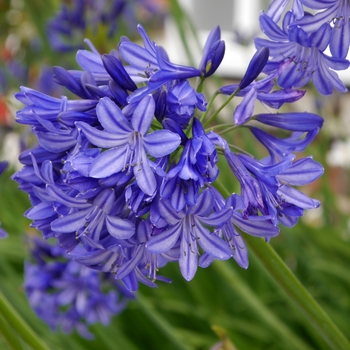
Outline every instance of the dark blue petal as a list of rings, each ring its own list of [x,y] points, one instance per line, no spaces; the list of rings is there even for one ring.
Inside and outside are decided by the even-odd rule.
[[[289,113],[267,114],[259,114],[255,116],[258,121],[265,124],[288,130],[293,131],[301,131],[305,132],[307,131],[311,131],[317,128],[321,128],[323,124],[323,118],[316,114],[304,112],[305,113],[294,112],[296,113]]]
[[[262,71],[264,68],[268,60],[269,56],[269,48],[265,47],[263,47],[256,52],[250,62],[244,76],[239,84],[239,89],[243,89],[246,87],[255,80]]]
[[[106,54],[102,56],[102,60],[105,67],[105,68],[110,75],[113,79],[116,82],[122,87],[127,90],[132,91],[136,90],[137,88],[136,84],[134,83],[125,69],[122,63],[118,58],[114,56],[109,54],[109,55]]]

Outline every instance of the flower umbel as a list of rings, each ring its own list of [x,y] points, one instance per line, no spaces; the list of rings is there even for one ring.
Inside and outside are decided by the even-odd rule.
[[[142,26],[137,27],[144,43],[143,47],[123,37],[117,49],[102,56],[89,41],[90,50],[78,50],[77,60],[82,70],[71,71],[55,67],[55,80],[80,98],[54,98],[25,87],[15,96],[26,105],[17,115],[17,122],[31,126],[39,145],[23,153],[20,158],[24,168],[13,177],[29,195],[33,206],[26,213],[46,239],[55,237],[64,251],[75,261],[48,264],[59,274],[54,276],[43,266],[48,282],[59,293],[46,296],[47,285],[40,290],[33,282],[38,269],[28,264],[26,287],[36,311],[53,326],[57,326],[55,318],[63,301],[72,304],[68,329],[80,326],[82,316],[88,322],[107,322],[116,308],[113,300],[96,290],[98,297],[90,302],[84,290],[88,276],[91,281],[106,273],[131,291],[136,291],[140,283],[156,288],[156,281],[170,282],[158,271],[169,262],[177,262],[183,277],[189,281],[195,276],[198,267],[206,268],[215,260],[234,259],[243,268],[248,268],[248,256],[242,232],[270,240],[279,233],[279,225],[294,226],[306,209],[317,207],[320,203],[294,188],[312,182],[322,174],[324,168],[310,157],[297,158],[296,152],[304,151],[322,126],[322,118],[312,113],[275,113],[253,114],[256,100],[263,102],[268,108],[277,109],[284,104],[299,100],[306,92],[292,88],[312,79],[321,92],[329,92],[329,84],[317,84],[326,64],[337,63],[337,67],[345,67],[347,60],[327,58],[322,51],[324,43],[318,36],[329,32],[323,26],[320,33],[309,36],[297,29],[279,30],[272,18],[280,16],[272,10],[260,18],[274,42],[257,40],[259,50],[254,56],[240,84],[223,86],[210,99],[201,92],[204,85],[221,63],[225,47],[218,27],[211,32],[203,50],[203,56],[197,68],[172,63],[164,49],[151,40]],[[262,159],[227,141],[223,135],[229,131],[239,132],[241,127],[250,130],[252,139],[265,147],[269,156]],[[234,119],[230,124],[220,124],[221,112],[236,95],[244,98],[230,113]],[[295,52],[301,48],[300,60],[313,55],[318,71],[308,65],[301,75],[295,64]],[[239,194],[232,194],[220,184],[220,174],[227,175]],[[49,314],[37,303],[36,293],[47,302],[58,306]],[[213,102],[218,94],[231,95],[217,111],[213,111]],[[330,84],[342,90],[334,73],[326,68]],[[286,56],[278,56],[276,47],[281,40],[288,52]],[[46,255],[54,260],[53,248],[41,243]],[[106,311],[101,319],[95,312],[97,306]],[[288,14],[286,21],[291,24],[299,16]],[[70,300],[60,297],[65,289],[69,290]],[[69,282],[72,275],[82,282],[78,285]],[[270,73],[267,77],[257,80],[262,70]],[[285,88],[275,89],[275,78]],[[80,299],[89,312],[83,315]],[[277,136],[279,128],[283,130],[284,138]]]

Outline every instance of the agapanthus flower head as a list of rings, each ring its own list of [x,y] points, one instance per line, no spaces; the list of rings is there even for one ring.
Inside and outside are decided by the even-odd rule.
[[[109,324],[112,317],[118,314],[125,308],[128,299],[133,298],[132,294],[124,290],[111,275],[89,269],[71,260],[59,246],[50,244],[36,238],[31,240],[31,258],[25,263],[25,279],[24,286],[29,302],[39,317],[49,325],[51,329],[71,333],[75,328],[83,337],[90,338],[94,336],[88,331],[88,326],[96,323]]]
[[[73,1],[63,2],[57,14],[47,24],[49,38],[52,48],[61,52],[67,52],[75,50],[82,47],[82,42],[88,32],[92,35],[96,35],[100,27],[106,27],[107,38],[111,38],[122,25],[126,25],[130,33],[135,32],[135,27],[140,8],[144,18],[145,13],[151,13],[154,21],[156,15],[159,19],[165,14],[164,10],[153,0],[101,0],[97,1],[87,0],[75,0]]]
[[[329,40],[329,46],[332,56],[344,59],[346,58],[349,51],[350,41],[350,26],[349,22],[350,16],[350,3],[346,0],[326,0],[322,1],[306,0],[300,0],[301,3],[313,10],[318,10],[314,16],[309,14],[302,17],[293,23],[294,26],[301,26],[306,32],[313,32],[317,30],[326,23],[331,24],[331,34]]]
[[[333,89],[343,92],[348,91],[334,70],[343,70],[349,67],[349,61],[343,58],[331,57],[327,56],[324,52],[328,45],[332,29],[330,25],[326,23],[319,27],[315,32],[307,33],[302,27],[295,25],[296,16],[292,9],[284,16],[282,28],[279,27],[268,14],[264,13],[260,14],[260,25],[263,31],[270,40],[259,38],[255,39],[255,44],[257,48],[268,47],[270,51],[271,60],[265,65],[264,72],[269,73],[274,71],[285,61],[292,60],[293,64],[288,65],[278,77],[278,84],[283,88],[301,87],[312,81],[318,91],[322,94],[327,95],[332,93]]]
[[[232,129],[249,128],[253,140],[265,146],[268,157],[258,159],[223,139],[227,126],[212,124],[212,120],[223,108],[213,113],[213,100],[199,92],[210,75],[218,68],[224,53],[224,44],[220,37],[220,28],[215,28],[209,35],[199,68],[173,64],[164,49],[150,39],[142,26],[137,26],[144,46],[122,37],[117,50],[101,55],[88,40],[90,50],[79,50],[76,57],[81,70],[66,70],[60,67],[54,69],[55,81],[69,90],[78,99],[52,97],[23,86],[16,96],[25,106],[17,115],[17,122],[30,125],[39,145],[19,156],[24,168],[12,176],[28,194],[33,206],[24,213],[45,238],[55,238],[63,251],[73,259],[62,266],[52,261],[53,268],[71,265],[75,274],[107,274],[130,291],[136,291],[140,283],[157,288],[157,281],[170,282],[160,271],[168,263],[177,262],[184,278],[191,281],[199,267],[208,267],[214,259],[226,260],[232,257],[243,269],[248,267],[248,257],[242,232],[269,240],[279,233],[279,224],[293,226],[306,209],[317,207],[319,202],[305,195],[294,187],[310,183],[322,174],[324,168],[310,158],[296,158],[296,153],[304,150],[321,128],[323,119],[312,113],[273,113],[253,114],[256,100],[276,109],[301,98],[305,92],[291,88],[275,89],[274,78],[286,79],[286,73],[294,64],[291,58],[266,63],[269,53],[274,57],[276,49],[269,45],[258,50],[240,83],[220,88],[214,98],[220,93],[244,98],[234,111]],[[239,194],[221,193],[216,189],[221,168],[220,157],[226,161],[225,171],[239,187]],[[70,309],[68,329],[80,323],[80,307]],[[291,134],[283,138],[264,130],[266,125]],[[55,314],[47,313],[34,303],[34,307],[55,326]],[[270,72],[267,77],[257,81],[258,75],[267,67]],[[92,306],[90,315],[85,315],[86,320],[96,319]],[[55,297],[45,297],[45,303],[57,302]],[[67,288],[66,280],[53,286]],[[35,290],[35,286],[29,281],[27,290]],[[101,297],[104,305],[111,303]],[[305,36],[306,41],[318,40]],[[294,38],[296,43],[304,38]]]

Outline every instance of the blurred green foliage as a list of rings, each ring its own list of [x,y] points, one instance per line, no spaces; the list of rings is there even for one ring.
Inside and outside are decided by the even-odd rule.
[[[50,349],[97,349],[125,350],[142,349],[209,349],[217,345],[216,349],[230,350],[261,349],[278,350],[313,349],[328,350],[328,346],[279,287],[254,255],[250,252],[250,267],[243,271],[233,260],[216,262],[207,269],[200,269],[193,281],[187,282],[182,278],[176,264],[168,264],[161,273],[174,281],[170,284],[159,282],[156,290],[141,285],[138,300],[131,302],[126,310],[107,327],[96,325],[91,328],[96,338],[91,341],[83,339],[77,334],[66,335],[52,332],[34,313],[29,306],[23,290],[23,262],[27,255],[25,235],[39,234],[29,227],[29,221],[22,216],[30,206],[25,194],[20,191],[10,177],[14,170],[9,168],[0,178],[0,221],[10,237],[0,242],[0,289],[7,299]],[[349,194],[349,189],[342,187],[342,193],[334,191],[334,170],[326,166],[325,175],[308,191],[312,196],[322,200],[323,206],[322,214],[315,219],[303,220],[293,229],[282,229],[281,234],[270,242],[286,263],[334,321],[345,335],[350,335],[350,293],[350,251],[349,218],[346,210],[341,210],[340,194]],[[19,30],[21,22],[9,21],[9,11],[15,7],[19,18],[30,26],[37,37],[41,38],[46,56],[38,57],[25,39],[21,38],[20,59],[34,71],[43,63],[61,64],[62,60],[58,55],[53,55],[46,37],[45,22],[58,7],[58,1],[34,0],[27,1],[1,0],[0,5],[0,21],[2,30],[0,34],[0,46],[3,47],[6,36]],[[325,156],[332,138],[326,132],[322,132],[308,151],[318,161],[326,165]],[[0,349],[30,349],[21,339],[16,343],[1,336],[7,321],[0,317]],[[246,150],[256,150],[247,135],[233,132],[229,135]],[[229,171],[225,171],[225,165],[221,163],[221,181],[231,193],[237,189],[237,185],[231,180]],[[178,24],[182,23],[183,15],[176,2],[171,2]],[[114,47],[110,43],[103,42],[107,52]],[[73,65],[74,55],[63,58]],[[346,176],[350,175],[344,170],[336,169]]]

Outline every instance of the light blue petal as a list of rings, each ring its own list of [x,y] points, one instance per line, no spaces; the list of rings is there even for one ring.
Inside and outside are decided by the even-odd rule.
[[[91,209],[89,207],[88,209],[82,210],[77,211],[73,213],[59,218],[55,220],[51,223],[51,229],[56,232],[62,233],[66,232],[70,232],[74,233],[84,226],[85,224],[85,217]]]
[[[106,223],[107,229],[110,235],[118,239],[127,239],[131,237],[135,232],[135,224],[128,220],[124,220],[118,217],[112,216],[107,216],[106,221]]]
[[[198,266],[198,254],[197,247],[195,248],[188,244],[188,242],[184,239],[186,238],[182,238],[180,247],[180,251],[179,264],[181,273],[184,278],[188,281],[192,280],[196,273]],[[193,242],[193,246],[194,245],[198,244],[195,242]]]
[[[127,134],[133,131],[131,127],[126,118],[120,109],[112,100],[106,97],[100,99],[98,104],[96,108],[96,112],[99,120],[104,129],[110,133],[123,134]]]
[[[232,251],[228,244],[222,239],[218,236],[212,233],[205,228],[196,220],[196,225],[194,229],[196,233],[197,241],[202,248],[205,252],[220,260],[226,260],[232,257]]]
[[[148,160],[145,152],[142,148],[142,150],[140,150],[142,159],[142,164],[136,164],[134,167],[134,174],[138,185],[143,192],[148,195],[151,196],[153,195],[157,188],[157,183],[155,175],[150,166],[148,162]]]
[[[133,114],[131,122],[134,129],[136,131],[143,135],[146,135],[149,129],[153,119],[155,110],[155,103],[152,95],[147,95],[140,101]]]
[[[86,50],[78,50],[76,56],[76,60],[79,65],[83,70],[94,73],[103,73],[107,75],[107,73],[104,67],[101,56],[93,52]]]
[[[152,156],[156,158],[163,157],[171,153],[177,149],[181,142],[181,139],[179,135],[172,132],[168,130],[158,130],[149,134],[144,137],[144,145],[148,153]]]
[[[292,167],[285,171],[281,174],[277,175],[277,179],[285,183],[292,185],[300,186],[305,185],[314,181],[324,173],[324,168],[320,163],[316,162],[310,157],[308,158],[304,158],[297,161],[293,163]]]
[[[181,222],[178,223],[178,224],[171,226],[161,233],[153,237],[147,242],[146,247],[150,252],[155,253],[161,253],[166,252],[172,248],[176,243],[179,237],[182,233],[183,229]]]
[[[240,103],[236,108],[233,114],[233,120],[236,125],[240,125],[245,123],[251,118],[254,111],[255,103],[255,101],[257,97],[257,93],[255,89],[251,88],[249,92],[245,95],[243,99]]]
[[[200,221],[209,226],[215,227],[223,225],[226,222],[231,218],[233,213],[233,209],[231,208],[226,208],[219,211],[220,212],[215,212],[211,214],[207,217],[202,216],[198,218]]]
[[[271,221],[263,220],[251,220],[248,216],[247,220],[243,218],[241,213],[237,212],[234,212],[232,218],[233,223],[240,229],[245,232],[253,236],[260,237],[268,237],[268,238],[276,236],[279,234],[280,229],[272,224]]]
[[[282,199],[288,203],[293,204],[301,208],[306,209],[314,209],[319,207],[320,206],[320,202],[307,196],[303,193],[293,188],[286,185],[282,185],[279,189],[277,193],[277,194],[281,196]]]
[[[105,148],[117,147],[123,145],[128,142],[130,135],[129,133],[122,133],[114,134],[104,131],[99,130],[83,122],[77,122],[76,124],[77,128],[81,130],[89,141],[94,145],[98,147]]]
[[[125,157],[127,150],[127,145],[119,148],[113,148],[102,153],[91,163],[89,172],[89,176],[96,178],[104,178],[117,173],[123,170],[125,165],[126,165],[126,161]]]

